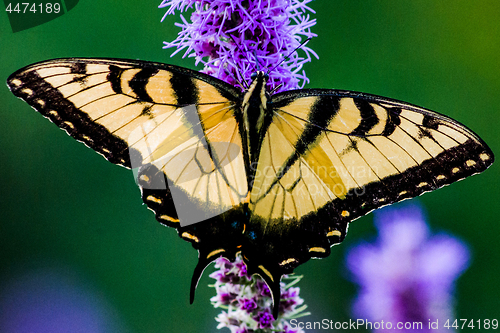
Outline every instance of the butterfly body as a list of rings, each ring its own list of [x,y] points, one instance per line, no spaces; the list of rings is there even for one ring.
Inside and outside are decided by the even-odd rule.
[[[244,129],[242,132],[248,147],[248,158],[250,166],[258,162],[260,148],[262,141],[262,137],[265,132],[265,130],[272,118],[272,114],[268,112],[268,107],[269,95],[266,90],[267,76],[264,72],[259,71],[255,73],[254,77],[249,87],[245,92],[243,96],[241,110],[243,118]]]
[[[191,300],[198,280],[207,265],[221,255],[231,259],[241,252],[249,272],[260,274],[270,286],[275,303],[279,302],[279,278],[311,258],[329,256],[331,246],[344,240],[349,222],[377,208],[433,190],[487,169],[493,162],[493,153],[478,136],[456,121],[440,114],[404,102],[357,92],[322,89],[294,90],[271,95],[266,90],[266,74],[258,71],[245,92],[210,76],[177,66],[131,60],[70,58],[46,61],[23,68],[9,77],[8,85],[13,92],[73,137],[95,150],[113,163],[136,169],[143,200],[162,224],[176,228],[180,236],[191,243],[199,252],[199,261],[192,279]]]

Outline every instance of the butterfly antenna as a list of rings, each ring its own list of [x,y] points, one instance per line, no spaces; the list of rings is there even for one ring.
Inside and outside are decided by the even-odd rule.
[[[268,74],[274,70],[284,62],[290,58],[290,56],[312,39],[313,38],[309,37],[297,47],[292,51],[285,57],[275,66],[266,73],[267,74]]]
[[[260,67],[263,67],[261,63],[259,61],[256,54],[256,50],[253,50],[253,54],[256,62],[257,64],[257,70],[260,70]],[[242,54],[246,53],[248,52],[243,52],[243,51],[239,46],[239,45],[235,40],[232,35],[229,35]]]
[[[261,67],[263,67],[261,63],[259,62],[256,51],[254,48],[253,53],[257,66],[255,67],[257,67],[257,71],[260,71]]]
[[[271,95],[272,95],[283,86],[283,83],[280,83],[279,85],[272,89],[269,93]]]
[[[249,86],[248,82],[247,82],[242,74],[239,70],[239,68],[235,68],[239,71],[240,76],[243,80],[244,85],[237,79],[235,78],[233,74],[228,71],[228,72],[233,78],[236,82],[238,82],[241,87],[245,90],[247,90]],[[239,47],[239,45],[231,34],[229,36],[238,49],[242,54],[246,53]]]
[[[238,84],[243,90],[248,90],[249,87],[247,82],[245,81],[242,82],[237,79],[233,74],[233,73],[225,68],[226,73],[230,75]],[[241,77],[241,72],[240,75]],[[239,70],[238,68],[237,70]]]

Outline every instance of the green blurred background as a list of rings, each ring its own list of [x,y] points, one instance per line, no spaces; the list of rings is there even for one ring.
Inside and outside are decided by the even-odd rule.
[[[40,272],[53,271],[89,291],[89,297],[103,306],[121,332],[216,332],[214,317],[220,312],[211,307],[209,300],[215,293],[208,275],[214,268],[208,268],[198,287],[195,303],[189,306],[188,297],[191,275],[197,260],[197,252],[172,229],[162,227],[142,202],[131,172],[107,162],[99,155],[72,139],[10,93],[5,85],[0,90],[0,142],[2,151],[0,181],[0,300],[17,281],[28,278],[36,280]],[[309,44],[321,57],[304,67],[310,79],[309,88],[334,88],[361,91],[406,101],[443,113],[464,123],[483,138],[495,153],[500,151],[498,132],[500,116],[500,4],[499,0],[333,1],[319,0],[311,3],[318,24],[312,30],[319,35]],[[160,23],[165,10],[156,8],[161,1],[141,1],[81,0],[77,6],[66,14],[48,23],[13,34],[6,13],[0,21],[0,81],[4,82],[12,72],[33,62],[60,57],[112,57],[158,61],[194,68],[194,59],[182,59],[180,55],[170,58],[171,50],[162,50],[162,41],[172,41],[180,29],[173,25],[180,19],[172,16]],[[500,279],[499,168],[498,163],[484,173],[417,199],[426,208],[433,231],[445,231],[459,237],[469,244],[472,254],[472,265],[457,282],[456,311],[458,318],[481,319],[500,318]],[[376,234],[370,215],[354,222],[344,243],[332,249],[332,255],[328,259],[310,261],[297,269],[304,277],[301,283],[301,294],[313,315],[305,320],[349,320],[350,305],[356,294],[356,286],[348,281],[345,265],[345,252],[361,240],[372,239]]]

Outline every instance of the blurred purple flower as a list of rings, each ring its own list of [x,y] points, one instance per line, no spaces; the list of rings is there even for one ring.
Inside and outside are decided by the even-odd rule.
[[[268,89],[273,89],[282,84],[278,91],[301,88],[308,80],[301,66],[311,60],[311,55],[318,57],[314,51],[305,45],[299,49],[304,55],[300,56],[299,51],[293,52],[305,39],[317,36],[309,29],[316,24],[315,19],[310,19],[308,12],[315,12],[306,5],[313,0],[163,0],[159,7],[168,9],[162,20],[168,15],[177,11],[184,12],[194,7],[189,22],[181,15],[182,23],[176,23],[182,30],[173,42],[164,42],[164,48],[178,48],[172,55],[185,49],[184,56],[195,57],[197,63],[202,62],[205,67],[202,71],[234,85],[243,81],[248,82],[252,73],[259,69],[266,70],[276,68],[269,73]]]
[[[452,236],[444,234],[431,235],[421,208],[415,205],[406,205],[399,208],[389,207],[375,214],[375,223],[379,233],[376,243],[363,243],[350,250],[347,259],[347,265],[355,280],[361,287],[360,293],[353,306],[354,317],[365,318],[371,322],[391,322],[394,330],[398,322],[422,322],[423,329],[414,330],[420,332],[440,332],[440,330],[428,330],[428,323],[439,319],[440,329],[446,320],[453,318],[453,298],[454,280],[468,267],[469,253],[465,244]]]
[[[92,333],[127,332],[129,331],[115,309],[109,303],[104,296],[102,291],[93,287],[82,277],[81,272],[75,271],[73,267],[50,263],[33,262],[29,264],[19,264],[11,271],[16,273],[10,279],[0,282],[0,333],[64,333],[69,332]]]
[[[215,318],[219,323],[218,328],[227,327],[234,333],[253,332],[257,330],[261,332],[273,332],[302,333],[302,330],[291,330],[288,320],[307,315],[304,311],[307,306],[302,305],[304,301],[299,295],[300,289],[292,286],[300,280],[300,276],[291,278],[284,275],[283,280],[292,280],[287,286],[283,281],[281,285],[281,300],[278,319],[274,320],[271,311],[272,298],[269,289],[263,280],[257,276],[249,276],[246,271],[246,267],[241,258],[237,257],[234,263],[224,258],[217,259],[215,267],[219,269],[209,276],[216,280],[214,287],[217,292],[216,296],[212,297],[211,301],[214,306],[226,309]]]

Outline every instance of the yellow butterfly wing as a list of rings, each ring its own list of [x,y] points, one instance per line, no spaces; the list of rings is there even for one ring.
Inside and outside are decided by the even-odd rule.
[[[233,87],[209,76],[175,66],[138,61],[128,61],[108,59],[80,59],[73,58],[46,61],[23,68],[9,77],[8,84],[15,95],[23,99],[38,111],[72,136],[98,152],[111,162],[130,168],[139,168],[139,184],[147,193],[144,198],[149,207],[165,207],[157,212],[157,218],[166,224],[179,223],[179,214],[184,214],[185,224],[197,222],[220,214],[238,204],[246,197],[248,190],[240,137],[234,112],[237,108],[240,93]],[[147,191],[164,189],[169,185],[170,197],[162,197]],[[166,175],[165,179],[154,177],[157,171]],[[191,198],[190,204],[185,204],[184,197]]]
[[[394,100],[356,92],[329,90],[301,90],[281,93],[273,96],[270,105],[274,114],[263,140],[258,163],[252,185],[250,206],[253,213],[247,232],[256,234],[255,243],[249,237],[249,243],[255,246],[260,242],[259,252],[250,257],[248,261],[266,258],[260,273],[271,281],[284,272],[290,272],[297,266],[312,257],[324,257],[329,255],[331,246],[343,240],[347,230],[348,222],[382,206],[419,195],[483,171],[493,163],[493,154],[483,141],[469,129],[450,118],[422,108]]]

